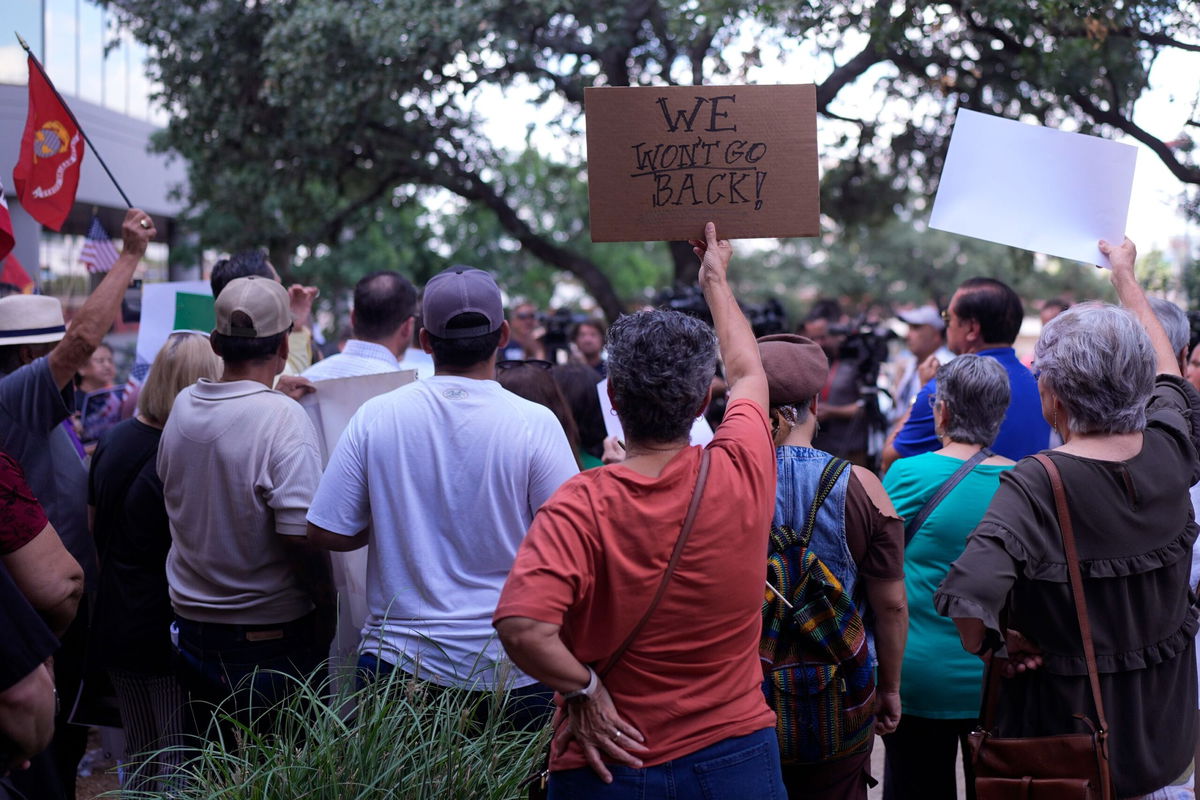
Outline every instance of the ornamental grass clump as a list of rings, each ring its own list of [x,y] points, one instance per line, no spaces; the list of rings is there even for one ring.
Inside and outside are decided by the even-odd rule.
[[[361,690],[332,692],[330,682],[299,682],[296,693],[277,707],[259,713],[247,724],[218,709],[219,732],[195,742],[186,763],[170,789],[153,792],[116,791],[108,796],[141,800],[340,800],[478,798],[482,800],[503,800],[524,796],[520,784],[538,762],[549,731],[517,732],[500,720],[506,692],[475,693],[433,689],[398,670]]]

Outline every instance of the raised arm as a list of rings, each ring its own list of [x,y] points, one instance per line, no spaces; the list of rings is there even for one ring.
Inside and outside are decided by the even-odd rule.
[[[1099,250],[1108,257],[1111,268],[1111,281],[1116,289],[1121,304],[1136,316],[1149,335],[1154,348],[1156,359],[1156,373],[1162,374],[1180,375],[1178,361],[1165,331],[1149,304],[1134,273],[1134,266],[1136,259],[1136,248],[1133,242],[1126,237],[1120,245],[1114,246],[1103,240],[1099,241]]]
[[[692,240],[693,250],[701,260],[699,282],[712,315],[725,369],[730,402],[740,398],[746,398],[758,404],[765,412],[768,407],[768,388],[766,376],[761,363],[758,346],[751,327],[739,306],[727,281],[727,271],[732,252],[730,241],[718,239],[714,223],[710,222],[705,225],[705,241]]]
[[[74,317],[64,337],[49,354],[48,360],[52,378],[60,389],[65,388],[79,369],[85,365],[113,323],[120,308],[121,301],[135,270],[156,232],[150,216],[138,209],[129,209],[122,226],[123,250],[113,266]]]

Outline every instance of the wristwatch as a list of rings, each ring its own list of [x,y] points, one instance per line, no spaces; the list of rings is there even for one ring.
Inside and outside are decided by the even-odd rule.
[[[597,675],[591,666],[587,667],[589,674],[589,681],[584,687],[563,694],[563,698],[566,703],[576,704],[589,702],[593,699],[599,688],[599,680]]]

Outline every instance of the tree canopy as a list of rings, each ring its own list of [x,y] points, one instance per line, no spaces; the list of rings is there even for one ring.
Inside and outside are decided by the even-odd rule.
[[[189,202],[203,241],[228,249],[265,243],[285,271],[298,248],[318,255],[313,270],[381,258],[410,267],[435,269],[440,259],[473,260],[464,245],[530,274],[533,291],[558,269],[573,274],[611,318],[637,293],[636,279],[669,277],[654,264],[673,264],[677,281],[694,276],[694,259],[686,245],[592,245],[588,238],[585,174],[580,138],[584,87],[737,82],[765,63],[804,56],[825,68],[825,75],[798,77],[818,83],[818,110],[838,139],[824,156],[823,211],[836,241],[870,261],[871,231],[898,219],[913,220],[935,188],[955,108],[967,108],[1108,135],[1126,133],[1149,147],[1185,185],[1200,185],[1200,167],[1180,131],[1147,131],[1133,122],[1133,110],[1155,58],[1168,49],[1200,53],[1200,4],[1197,0],[909,2],[858,0],[786,3],[709,0],[618,0],[602,5],[566,0],[428,2],[385,0],[351,4],[322,0],[108,0],[151,53],[149,66],[171,118],[158,143],[188,160]],[[554,150],[511,152],[490,139],[477,105],[484,93],[513,85],[533,90],[554,135]],[[436,243],[439,257],[415,252]]]

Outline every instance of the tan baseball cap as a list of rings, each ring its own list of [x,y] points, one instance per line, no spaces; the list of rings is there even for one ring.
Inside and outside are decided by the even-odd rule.
[[[269,278],[257,276],[249,276],[236,279],[227,284],[215,301],[216,333],[227,336],[249,338],[266,338],[286,331],[293,323],[288,294],[281,284]],[[237,320],[238,324],[233,324],[233,316],[239,313],[246,316]]]

